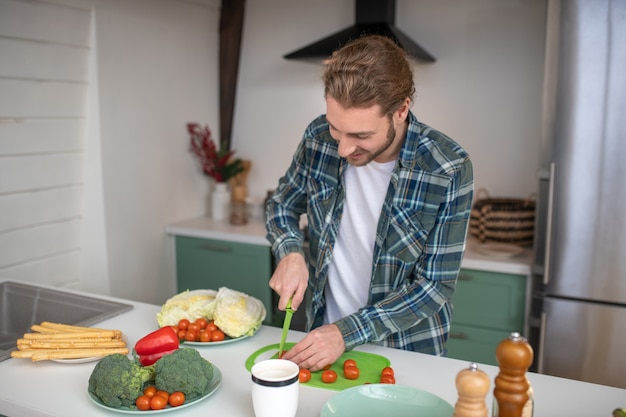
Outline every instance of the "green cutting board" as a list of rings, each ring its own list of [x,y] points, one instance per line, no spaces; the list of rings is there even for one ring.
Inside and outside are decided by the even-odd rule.
[[[333,383],[326,383],[322,382],[321,377],[322,371],[312,373],[311,380],[303,384],[309,386],[339,391],[348,388],[369,383],[374,384],[379,382],[382,369],[390,365],[389,359],[380,355],[356,351],[345,352],[331,367],[337,374],[337,380]],[[263,353],[274,351],[276,352],[270,357],[265,357],[262,359],[277,359],[279,344],[273,344],[261,348],[248,357],[245,363],[246,369],[250,372],[252,367]],[[349,380],[344,377],[343,372],[343,364],[346,359],[351,359],[355,360],[360,371],[360,375],[358,379],[354,380]],[[288,350],[296,343],[285,343],[285,349]]]

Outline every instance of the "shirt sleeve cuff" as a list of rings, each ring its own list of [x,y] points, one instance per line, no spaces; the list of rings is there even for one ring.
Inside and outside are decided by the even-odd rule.
[[[366,321],[365,321],[357,314],[353,314],[339,320],[334,323],[339,329],[343,337],[346,351],[351,351],[354,347],[370,342],[372,338],[373,333]]]
[[[302,246],[297,239],[291,239],[287,240],[284,240],[274,247],[274,254],[277,264],[283,258],[287,255],[293,253],[299,253],[304,256],[304,252]]]

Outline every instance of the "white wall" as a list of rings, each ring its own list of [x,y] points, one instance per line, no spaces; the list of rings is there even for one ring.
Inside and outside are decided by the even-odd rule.
[[[437,58],[436,63],[416,63],[415,68],[417,96],[413,109],[419,119],[450,135],[468,150],[474,162],[476,188],[485,187],[492,195],[526,197],[535,192],[540,137],[545,27],[545,0],[397,0],[396,23],[401,30],[419,43]],[[284,60],[282,55],[352,24],[354,20],[353,1],[258,0],[247,2],[242,61],[233,134],[233,146],[239,156],[252,158],[251,190],[260,195],[274,187],[286,168],[305,127],[316,116],[325,111],[320,78],[322,67],[308,62]]]
[[[84,104],[84,143],[77,145],[82,155],[82,199],[65,199],[66,214],[81,228],[66,228],[63,240],[79,238],[77,254],[57,270],[30,256],[29,241],[18,241],[11,236],[41,226],[33,219],[34,227],[0,222],[0,276],[20,268],[19,279],[49,283],[50,273],[69,270],[80,288],[159,304],[175,290],[171,240],[164,235],[166,224],[204,214],[208,185],[189,151],[185,123],[195,121],[208,124],[219,138],[218,70],[219,0],[56,0],[47,3],[28,0],[0,0],[0,17],[11,23],[8,6],[51,8],[54,3],[93,11],[90,66],[82,72],[88,79],[88,94]],[[452,136],[468,149],[474,161],[477,187],[485,187],[495,196],[526,196],[536,190],[535,174],[540,133],[545,0],[397,0],[397,25],[437,57],[436,64],[415,64],[418,94],[414,109],[418,118]],[[321,66],[306,62],[283,60],[282,55],[353,23],[353,0],[249,0],[246,5],[240,73],[233,133],[235,155],[253,160],[249,186],[252,195],[261,196],[274,187],[286,168],[307,123],[325,110],[320,81]],[[0,212],[23,222],[19,207],[5,203],[22,196],[11,189],[15,177],[32,171],[44,178],[50,172],[36,162],[14,172],[16,152],[3,147],[0,142]],[[10,119],[12,106],[22,99],[5,86],[19,83],[24,74],[13,74],[1,73],[0,121]],[[11,47],[0,32],[0,42],[4,41],[3,62],[31,62]],[[42,235],[43,244],[54,249],[60,234]],[[17,139],[3,122],[0,140]],[[40,151],[19,151],[24,162]],[[51,206],[45,205],[36,213],[50,215]],[[44,105],[54,109],[59,102],[50,98]],[[53,146],[75,148],[58,139]]]
[[[95,16],[104,207],[109,276],[112,295],[132,298],[143,301],[160,302],[175,292],[174,272],[169,242],[164,233],[166,225],[175,221],[204,214],[208,181],[201,175],[188,148],[189,140],[185,124],[192,121],[217,125],[219,88],[218,77],[219,4],[210,1],[198,2],[163,0],[96,0]]]
[[[0,230],[0,277],[82,289],[158,304],[175,292],[172,243],[163,233],[167,223],[204,214],[208,182],[198,169],[189,150],[185,124],[192,121],[217,125],[219,83],[217,66],[220,4],[218,0],[56,0],[44,2],[25,0],[0,0]]]
[[[77,7],[66,4],[70,0],[62,0],[52,3],[0,0],[0,276],[59,286],[80,286],[81,232],[83,228],[81,203],[84,192],[83,180],[83,160],[87,111],[85,106],[90,85],[88,66],[91,48],[90,37],[91,12],[89,6]]]

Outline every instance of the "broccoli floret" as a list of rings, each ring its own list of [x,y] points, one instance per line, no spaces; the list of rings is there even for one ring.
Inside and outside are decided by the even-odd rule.
[[[124,406],[133,406],[136,400],[142,393],[145,384],[153,379],[154,373],[154,366],[142,367],[124,355],[120,354],[114,354],[103,357],[96,365],[90,376],[88,390],[105,404],[110,407],[117,408]]]
[[[190,348],[180,348],[172,353],[164,356],[155,363],[155,385],[158,390],[163,390],[169,393],[180,391],[185,394],[186,401],[191,401],[205,394],[213,375],[213,367],[210,362],[203,358],[196,349]]]

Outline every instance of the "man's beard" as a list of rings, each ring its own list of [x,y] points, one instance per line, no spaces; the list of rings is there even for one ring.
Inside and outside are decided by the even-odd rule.
[[[387,140],[382,147],[377,150],[373,152],[366,151],[359,148],[354,152],[359,153],[363,153],[364,157],[360,158],[357,160],[352,160],[350,154],[346,159],[349,164],[355,166],[363,166],[375,159],[387,150],[393,143],[396,135],[396,131],[394,126],[390,119],[390,124],[389,128],[387,132]]]

